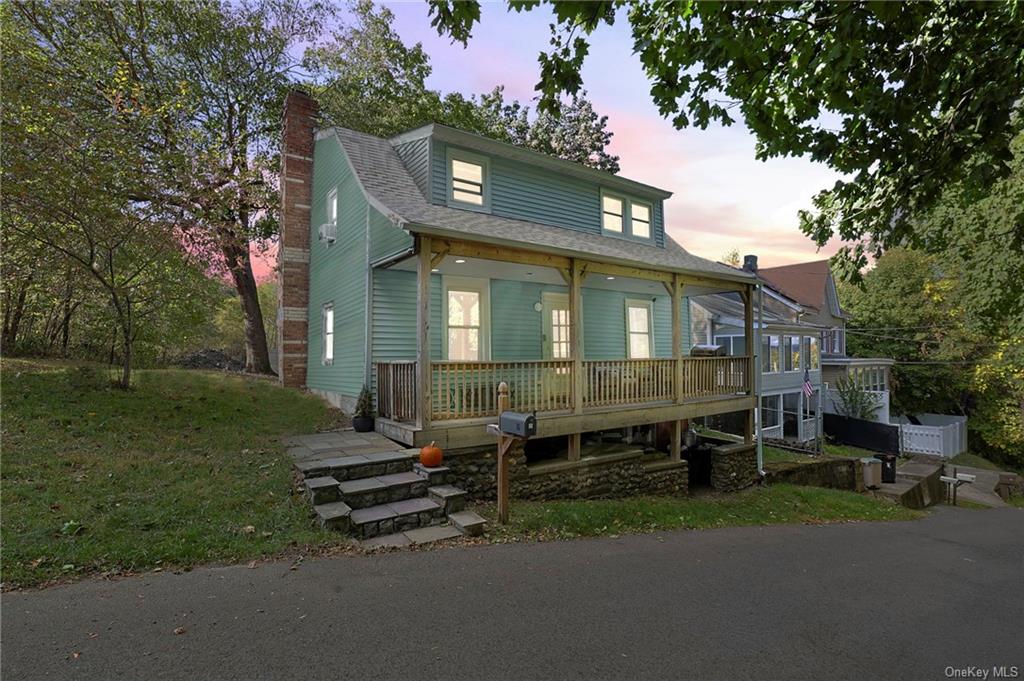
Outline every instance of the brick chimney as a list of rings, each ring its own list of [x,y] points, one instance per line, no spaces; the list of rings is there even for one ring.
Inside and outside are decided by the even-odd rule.
[[[293,89],[287,95],[284,108],[281,159],[280,188],[280,239],[278,253],[278,305],[277,318],[278,340],[278,371],[280,384],[292,387],[305,387],[307,374],[310,233],[314,132],[318,105],[307,93]]]

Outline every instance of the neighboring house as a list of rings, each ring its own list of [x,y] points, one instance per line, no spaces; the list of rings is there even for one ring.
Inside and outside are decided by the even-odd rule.
[[[760,379],[761,434],[764,438],[805,442],[819,437],[822,432],[822,391],[821,338],[828,328],[801,320],[806,311],[802,305],[766,283],[762,288],[763,295],[755,304],[755,327],[759,333],[761,346],[758,353],[761,374]],[[728,355],[744,355],[747,351],[742,330],[742,304],[734,294],[727,293],[691,298],[692,338],[697,342],[721,346]],[[757,256],[746,256],[744,269],[757,273]],[[810,395],[805,390],[805,382],[810,382]]]
[[[305,387],[350,410],[363,384],[371,386],[378,412],[376,430],[413,447],[433,441],[446,448],[495,446],[485,424],[496,421],[498,383],[510,384],[512,410],[537,413],[539,438],[564,438],[567,462],[579,461],[584,433],[668,423],[672,434],[671,459],[679,459],[683,420],[719,413],[745,412],[747,444],[751,442],[756,399],[753,389],[753,275],[691,255],[665,233],[663,203],[671,193],[641,183],[444,126],[431,124],[387,140],[337,127],[315,131],[315,104],[294,92],[286,104],[282,174],[280,373],[283,384]],[[736,357],[692,358],[688,297],[722,292],[736,294]]]
[[[757,274],[775,290],[799,304],[803,310],[799,317],[801,322],[822,327],[821,338],[821,379],[826,387],[823,402],[825,412],[838,413],[836,385],[841,378],[849,379],[862,389],[873,394],[879,407],[872,419],[882,423],[889,423],[890,368],[895,361],[884,358],[854,358],[846,355],[846,313],[842,310],[833,276],[827,259],[778,267],[760,269]]]

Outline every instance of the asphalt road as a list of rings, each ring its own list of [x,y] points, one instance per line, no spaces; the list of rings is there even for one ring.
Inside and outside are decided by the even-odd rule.
[[[556,543],[472,547],[372,556],[311,560],[292,572],[286,563],[198,570],[178,575],[163,573],[111,582],[95,581],[2,597],[2,674],[4,681],[39,679],[556,679],[944,679],[950,668],[1017,666],[1024,679],[1024,510],[1008,508],[982,511],[944,509],[919,522],[723,529]]]

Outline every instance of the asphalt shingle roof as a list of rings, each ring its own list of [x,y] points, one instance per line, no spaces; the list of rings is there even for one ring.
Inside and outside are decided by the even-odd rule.
[[[691,254],[666,234],[664,248],[621,239],[489,214],[437,205],[428,202],[408,172],[388,140],[342,128],[334,128],[333,132],[347,156],[369,200],[383,213],[402,223],[412,232],[418,231],[482,241],[492,244],[535,248],[567,255],[584,254],[606,262],[742,281],[753,281],[753,275]]]

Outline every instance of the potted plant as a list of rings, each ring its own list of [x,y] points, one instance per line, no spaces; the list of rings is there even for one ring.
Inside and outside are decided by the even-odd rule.
[[[374,430],[374,422],[372,397],[368,388],[365,384],[361,390],[357,401],[353,415],[352,422],[353,427],[356,432],[369,432]]]

